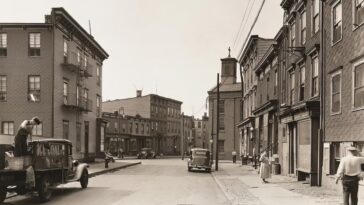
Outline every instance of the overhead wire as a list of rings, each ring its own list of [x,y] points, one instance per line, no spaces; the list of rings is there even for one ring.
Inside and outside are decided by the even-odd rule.
[[[245,8],[244,14],[239,26],[239,28],[237,34],[235,36],[233,44],[233,49],[235,48],[236,44],[238,38],[241,33],[243,23],[244,23],[247,12],[248,9],[250,4],[251,0],[248,0],[247,6]]]

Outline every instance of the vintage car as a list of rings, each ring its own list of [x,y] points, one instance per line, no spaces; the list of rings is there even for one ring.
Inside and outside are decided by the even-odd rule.
[[[140,152],[137,154],[137,158],[140,159],[150,159],[154,158],[155,160],[156,156],[156,155],[154,151],[150,148],[142,148]]]
[[[38,191],[40,201],[44,202],[50,200],[52,193],[51,189],[56,187],[58,185],[70,182],[79,181],[82,188],[87,188],[89,176],[88,171],[88,164],[84,163],[80,163],[72,158],[72,145],[70,141],[63,139],[45,139],[41,140],[36,140],[29,143],[29,156],[0,158],[2,167],[0,167],[0,204],[4,201],[8,192],[15,192],[20,195],[30,192]],[[30,186],[26,182],[29,177],[28,169],[31,167],[34,171],[32,175],[35,180],[35,187]],[[14,162],[21,162],[18,168],[10,166]],[[7,150],[1,149],[2,153],[0,155],[4,156]]]
[[[189,158],[187,163],[188,171],[190,171],[193,169],[203,169],[207,172],[211,172],[211,167],[212,165],[210,153],[211,152],[206,149],[198,148],[192,148],[190,154],[190,158]]]

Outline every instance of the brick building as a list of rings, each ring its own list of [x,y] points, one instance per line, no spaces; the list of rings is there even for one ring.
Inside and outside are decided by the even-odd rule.
[[[139,115],[141,118],[150,120],[150,130],[152,137],[151,147],[158,153],[161,153],[170,155],[179,154],[181,145],[181,106],[182,102],[172,99],[153,94],[143,96],[140,90],[137,91],[137,96],[133,98],[119,99],[111,101],[106,101],[102,103],[104,112],[114,112],[116,111],[123,115],[134,116]]]
[[[341,158],[345,156],[347,146],[354,145],[364,152],[364,92],[363,88],[364,84],[364,5],[364,1],[351,1],[336,0],[327,2],[324,8],[324,29],[325,33],[324,38],[325,76],[324,80],[325,96],[324,100],[325,104],[324,117],[325,121],[324,138],[323,175],[323,181],[324,185],[332,186],[334,182],[332,175],[336,173],[337,168]]]
[[[242,109],[240,113],[240,117],[238,127],[240,131],[240,154],[252,159],[253,157],[257,156],[261,149],[263,149],[261,141],[263,137],[258,139],[259,135],[259,121],[256,122],[256,119],[253,111],[255,111],[257,107],[256,106],[257,87],[258,79],[255,71],[258,64],[270,46],[274,43],[274,39],[265,39],[260,37],[256,35],[252,35],[249,39],[247,45],[240,55],[239,60],[241,76],[241,80],[243,83],[242,96],[243,94],[242,103]]]
[[[186,114],[182,113],[181,118],[181,154],[185,153],[189,153],[190,149],[194,147],[195,141],[195,137],[196,133],[194,129],[194,117],[192,116],[184,115]]]
[[[44,23],[0,23],[0,118],[2,139],[0,139],[1,143],[12,143],[18,128],[22,121],[38,115],[43,122],[34,128],[33,133],[34,138],[62,138],[72,140],[74,158],[93,160],[96,154],[96,124],[101,112],[102,86],[102,63],[108,56],[105,50],[97,43],[95,39],[82,28],[73,17],[62,8],[53,8],[50,15],[46,15]]]
[[[222,64],[221,67],[221,79],[219,85],[220,101],[217,103],[217,88],[216,86],[212,89],[208,91],[209,103],[209,115],[208,130],[210,131],[213,142],[213,151],[215,157],[216,155],[216,150],[218,145],[219,153],[219,159],[232,159],[232,151],[239,151],[240,147],[240,140],[237,125],[240,120],[241,98],[242,98],[241,87],[241,83],[236,81],[237,61],[235,58],[231,58],[229,53],[228,58],[221,59]],[[217,142],[216,135],[219,131],[219,139]],[[219,106],[219,113],[217,113],[217,106]],[[219,118],[219,124],[217,124],[217,118]]]
[[[208,149],[209,147],[210,139],[208,127],[208,120],[207,113],[205,113],[202,117],[201,119],[194,119],[194,147]]]

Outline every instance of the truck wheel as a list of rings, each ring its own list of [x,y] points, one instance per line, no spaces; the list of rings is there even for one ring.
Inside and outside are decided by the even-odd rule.
[[[192,168],[191,170],[191,167],[188,167],[188,171],[191,172]]]
[[[84,189],[87,188],[88,184],[89,177],[87,169],[84,169],[80,179],[80,183],[82,188]]]
[[[39,182],[38,189],[39,198],[41,202],[45,202],[50,200],[52,193],[52,191],[50,189],[50,184],[49,179],[47,175],[43,175],[45,176],[42,176]]]
[[[6,198],[7,193],[6,188],[7,187],[0,187],[0,204],[2,204]]]

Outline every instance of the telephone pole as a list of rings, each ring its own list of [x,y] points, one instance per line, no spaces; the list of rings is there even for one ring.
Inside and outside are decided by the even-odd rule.
[[[217,121],[216,131],[217,129],[216,134],[216,147],[215,164],[215,170],[218,171],[218,163],[219,149],[218,145],[219,135],[219,111],[220,113],[219,104],[220,97],[219,90],[219,73],[217,73],[217,112],[216,114],[217,118],[216,123]]]

